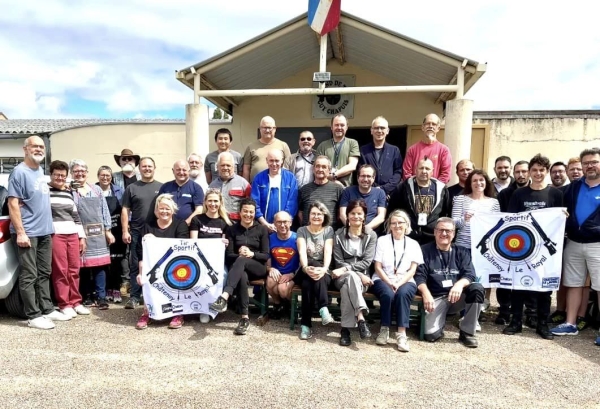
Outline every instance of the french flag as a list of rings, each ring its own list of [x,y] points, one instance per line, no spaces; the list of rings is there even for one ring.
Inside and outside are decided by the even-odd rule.
[[[321,35],[324,35],[336,28],[339,23],[341,12],[341,0],[309,0],[308,23],[312,29]]]

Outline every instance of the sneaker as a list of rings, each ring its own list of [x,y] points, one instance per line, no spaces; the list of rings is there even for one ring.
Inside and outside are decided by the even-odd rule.
[[[600,335],[598,336],[597,337],[595,341],[595,345],[600,346]]]
[[[235,329],[234,332],[235,335],[245,335],[247,332],[250,323],[248,318],[242,318]],[[222,299],[221,296],[220,299]]]
[[[565,322],[566,320],[566,312],[557,310],[551,314],[549,318],[550,322],[555,325],[559,325]]]
[[[118,290],[113,290],[113,297],[114,303],[118,304],[122,303],[122,299],[121,292]]]
[[[90,315],[90,310],[80,304],[74,307],[74,311],[79,315]]]
[[[227,300],[226,300],[221,296],[219,296],[215,302],[211,304],[209,304],[209,308],[212,309],[217,312],[221,313],[227,311]]]
[[[121,295],[122,296],[126,296],[129,294],[131,285],[130,284],[129,282],[124,282],[126,283],[122,283],[122,284],[119,291]]]
[[[50,320],[42,316],[32,319],[28,320],[28,327],[39,329],[51,329],[55,328],[55,324]]]
[[[322,308],[318,310],[322,320],[322,325],[327,325],[335,321],[334,320],[327,307],[322,307]]]
[[[525,320],[525,325],[532,329],[536,329],[538,326],[538,321],[537,317],[533,316],[527,316]]]
[[[174,316],[171,320],[168,326],[169,329],[178,329],[182,327],[184,322],[184,319],[182,315],[177,315],[179,316]]]
[[[60,312],[65,315],[70,317],[73,318],[77,317],[77,314],[73,308],[69,307],[63,309],[61,309]]]
[[[341,335],[339,343],[342,346],[350,346],[352,342],[351,340],[349,328],[342,328],[341,331]]]
[[[107,300],[105,297],[104,299],[100,299],[98,302],[98,309],[101,310],[105,310],[109,309],[109,305]]]
[[[490,300],[488,299],[484,299],[484,301],[481,307],[481,312],[484,312],[488,310],[490,306]]]
[[[371,337],[371,333],[365,321],[366,320],[362,320],[358,321],[358,326],[360,338],[363,339],[369,338]]]
[[[299,338],[302,340],[307,340],[311,338],[312,336],[312,331],[310,327],[303,325],[301,326],[301,330]]]
[[[95,301],[90,297],[86,297],[83,302],[83,305],[87,307],[95,307],[96,305]]]
[[[139,301],[137,298],[131,297],[127,302],[124,307],[126,309],[134,309],[138,307],[139,305]]]
[[[136,324],[136,329],[141,330],[145,329],[149,326],[148,325],[150,319],[148,314],[147,313],[143,313],[138,320]]]
[[[498,315],[495,320],[494,323],[497,325],[508,325],[510,321],[510,316]]]
[[[211,318],[209,314],[200,314],[200,315],[199,319],[201,323],[206,324],[208,324],[210,322],[210,318]]]
[[[478,346],[478,342],[475,336],[473,335],[468,334],[465,332],[461,330],[460,333],[459,338],[459,342],[463,344],[465,347],[472,348],[477,348]]]
[[[43,315],[46,319],[53,321],[68,321],[72,318],[55,310],[51,312],[51,313]]]
[[[550,332],[554,335],[560,336],[567,335],[578,335],[579,331],[577,326],[572,324],[567,323],[563,323],[551,329]]]
[[[509,325],[504,328],[503,330],[503,334],[508,335],[513,335],[518,333],[522,333],[522,323],[519,321],[512,320]]]
[[[549,340],[555,339],[554,338],[554,336],[550,330],[547,324],[547,322],[539,322],[536,331],[537,334],[544,339]]]
[[[112,290],[107,290],[106,293],[106,301],[108,302],[112,302],[114,301],[113,294]]]
[[[582,331],[586,329],[589,325],[589,323],[586,317],[577,317],[576,322],[576,326],[579,331]]]
[[[376,339],[376,344],[379,345],[386,345],[389,339],[389,327],[385,326],[382,326],[378,335]]]
[[[400,333],[396,335],[397,345],[398,350],[402,352],[409,352],[410,348],[408,343],[408,339],[405,333]]]

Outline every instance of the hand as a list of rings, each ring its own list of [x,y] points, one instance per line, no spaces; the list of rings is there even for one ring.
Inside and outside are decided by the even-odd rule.
[[[284,284],[292,281],[293,277],[293,274],[289,273],[291,274],[285,274],[281,275],[281,276],[279,280],[279,284]]]
[[[246,255],[244,254],[249,250],[247,246],[241,246],[238,251],[238,254],[244,256],[242,255]]]
[[[124,232],[122,235],[122,239],[125,244],[130,244],[131,242],[131,236],[129,232]]]
[[[463,290],[461,286],[454,285],[451,289],[449,293],[448,298],[449,302],[453,304],[460,300],[462,294],[462,290]]]
[[[140,286],[142,286],[142,278],[141,271],[136,277],[137,284]]]
[[[475,214],[471,211],[467,211],[464,215],[464,219],[465,223],[469,222],[473,216]]]
[[[108,245],[113,245],[111,244],[115,243],[115,238],[111,232],[110,230],[106,230],[105,234]]]
[[[346,267],[342,267],[340,268],[339,268],[332,270],[331,274],[332,276],[332,278],[338,278],[347,273]]]
[[[222,237],[222,241],[225,245],[227,247],[229,243],[229,240],[227,239],[225,234],[223,234]]]
[[[394,293],[395,292],[396,292],[399,287],[395,281],[390,281],[388,284]]]
[[[81,238],[80,240],[79,238],[79,247],[80,255],[81,255],[85,254],[87,247],[87,242],[85,238]]]
[[[361,281],[364,287],[369,286],[373,284],[373,282],[369,276],[363,274],[359,274]]]
[[[565,209],[563,209],[563,212],[568,219],[569,215],[569,214],[567,210]]]
[[[434,310],[434,300],[431,294],[428,291],[428,294],[424,295],[422,295],[424,307],[425,310],[430,313]]]
[[[274,280],[274,281],[279,283],[281,281],[279,281],[282,276],[280,272],[276,269],[275,268],[271,268],[269,272],[269,277]]]
[[[185,222],[188,226],[190,225],[193,217],[193,215],[192,215],[186,219]]]
[[[277,231],[275,225],[272,223],[267,223],[266,226],[268,228],[269,232],[273,233]]]
[[[29,237],[24,233],[20,233],[18,234],[17,235],[17,244],[19,247],[26,248],[31,247],[31,243]]]

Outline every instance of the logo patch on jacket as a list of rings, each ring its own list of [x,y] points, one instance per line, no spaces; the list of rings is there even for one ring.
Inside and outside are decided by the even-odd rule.
[[[295,255],[297,251],[293,248],[287,247],[275,247],[271,249],[271,254],[279,264],[283,267],[285,267]]]

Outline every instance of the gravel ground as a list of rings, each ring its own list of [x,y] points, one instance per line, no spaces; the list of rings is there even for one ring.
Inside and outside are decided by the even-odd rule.
[[[232,332],[238,317],[230,311],[205,325],[189,317],[181,330],[168,330],[166,322],[152,324],[144,331],[135,330],[134,325],[141,310],[131,311],[112,305],[108,311],[93,311],[93,315],[58,324],[55,330],[46,331],[34,330],[4,314],[0,316],[0,407],[37,408],[128,408],[163,407],[186,408],[215,407],[317,407],[543,408],[598,407],[600,347],[594,346],[595,332],[587,329],[578,336],[545,341],[536,336],[533,330],[524,329],[524,335],[504,336],[492,322],[484,322],[478,349],[467,349],[457,342],[458,329],[448,322],[445,339],[435,344],[420,342],[413,331],[410,336],[411,353],[398,352],[391,340],[387,347],[376,346],[374,340],[380,325],[372,324],[373,339],[361,342],[356,331],[352,333],[353,345],[346,348],[338,346],[339,322],[323,328],[318,321],[314,323],[315,336],[309,341],[298,341],[298,331],[290,332],[287,320],[271,321],[257,328],[255,315],[251,317],[251,328],[246,336],[234,336]]]

